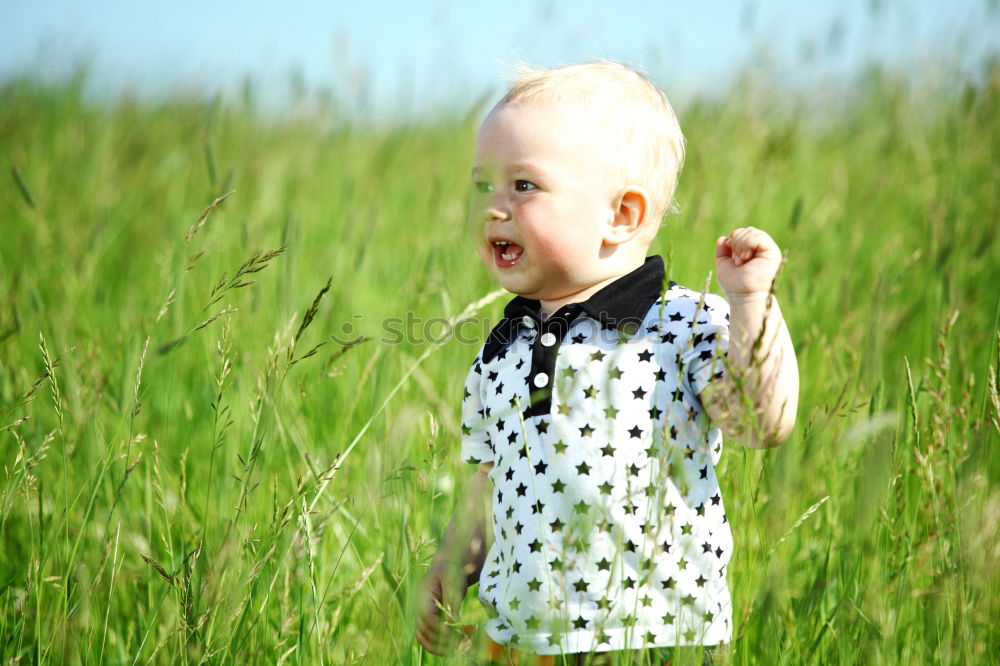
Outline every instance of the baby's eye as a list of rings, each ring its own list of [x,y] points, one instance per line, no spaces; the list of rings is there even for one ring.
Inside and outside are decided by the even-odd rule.
[[[515,190],[518,192],[525,192],[537,189],[537,186],[533,183],[529,181],[525,180],[516,180],[514,184],[515,184]]]
[[[478,181],[474,183],[475,190],[479,193],[484,194],[493,192],[493,187],[490,183],[483,181]]]

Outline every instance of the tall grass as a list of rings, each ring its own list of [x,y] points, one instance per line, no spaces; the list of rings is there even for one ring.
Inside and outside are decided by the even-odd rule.
[[[101,109],[84,101],[80,82],[48,87],[23,79],[0,88],[0,225],[0,655],[4,663],[463,663],[424,655],[413,639],[412,595],[469,473],[457,457],[459,387],[478,344],[444,335],[460,316],[497,320],[503,301],[486,298],[495,288],[466,241],[463,221],[475,115],[378,128],[320,113],[273,121],[233,104],[181,101],[154,105],[125,101]],[[727,661],[736,664],[819,663],[996,663],[1000,641],[999,455],[1000,173],[1000,69],[957,95],[931,95],[876,72],[855,95],[824,111],[804,98],[781,101],[746,83],[721,102],[699,102],[680,111],[690,148],[679,195],[684,211],[667,222],[654,249],[672,256],[672,278],[697,288],[711,269],[713,238],[749,223],[769,229],[789,255],[777,292],[797,345],[802,376],[799,426],[784,447],[764,453],[729,447],[720,469],[738,549],[729,572],[737,625]],[[387,341],[382,321],[412,313],[409,340]],[[461,328],[481,342],[487,323]],[[482,618],[470,597],[465,620]]]

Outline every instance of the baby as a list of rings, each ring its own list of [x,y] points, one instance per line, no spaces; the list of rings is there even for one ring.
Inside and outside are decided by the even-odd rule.
[[[684,154],[684,139],[668,100],[645,76],[622,65],[606,62],[522,72],[484,121],[478,135],[471,220],[480,258],[504,288],[515,294],[475,360],[466,380],[462,414],[461,458],[477,466],[421,588],[417,638],[429,651],[446,653],[455,612],[469,584],[479,579],[479,597],[490,617],[484,627],[491,643],[506,654],[496,660],[529,659],[528,655],[575,655],[723,644],[732,640],[732,610],[725,575],[733,544],[715,470],[721,452],[722,432],[745,445],[764,448],[782,442],[794,426],[799,377],[793,347],[772,289],[783,255],[765,231],[742,227],[715,242],[716,274],[727,300],[665,282],[663,260],[645,256],[672,201]]]

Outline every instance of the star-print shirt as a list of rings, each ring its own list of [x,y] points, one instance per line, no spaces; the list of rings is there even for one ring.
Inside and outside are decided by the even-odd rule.
[[[712,645],[731,640],[731,604],[725,576],[733,542],[714,469],[721,451],[721,432],[709,422],[698,396],[709,383],[722,375],[728,336],[728,305],[721,297],[697,293],[671,283],[664,292],[664,267],[660,257],[649,257],[643,266],[605,287],[585,302],[567,305],[542,322],[538,302],[516,296],[506,307],[504,319],[493,329],[466,378],[462,417],[462,458],[473,465],[491,462],[493,541],[480,577],[479,597],[491,616],[485,628],[495,641],[539,655],[683,645]]]

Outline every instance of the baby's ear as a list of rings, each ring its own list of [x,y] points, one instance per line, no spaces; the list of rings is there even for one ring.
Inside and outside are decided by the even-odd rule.
[[[609,218],[604,241],[606,245],[618,245],[628,241],[635,237],[647,221],[647,216],[649,209],[649,198],[645,190],[637,186],[629,186],[617,197],[617,204],[613,209]]]

